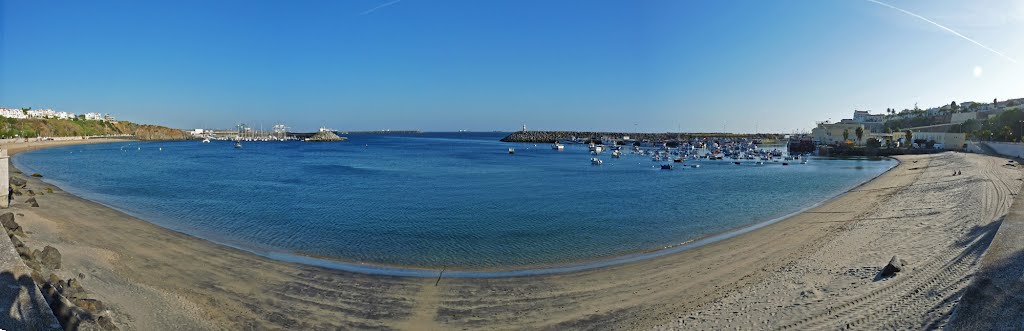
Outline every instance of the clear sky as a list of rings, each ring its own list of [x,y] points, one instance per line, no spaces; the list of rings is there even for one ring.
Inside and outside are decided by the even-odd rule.
[[[397,129],[446,130],[516,130],[525,122],[531,129],[775,132],[811,129],[815,121],[851,117],[852,111],[935,106],[952,102],[1024,97],[1024,0],[886,0],[890,4],[938,24],[868,0],[602,1],[467,0],[231,1],[64,1],[0,0],[0,106],[48,108],[79,113],[104,112],[127,120],[184,128],[229,127],[241,122],[269,127],[280,120],[299,131],[325,126],[345,130]]]

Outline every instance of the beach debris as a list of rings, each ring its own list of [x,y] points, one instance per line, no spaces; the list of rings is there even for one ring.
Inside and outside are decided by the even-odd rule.
[[[24,201],[32,207],[39,207],[39,205],[37,201],[33,196],[32,198],[26,199],[28,200]]]
[[[61,269],[61,255],[59,251],[55,248],[51,246],[47,245],[42,251],[37,250],[33,251],[33,255],[34,259],[38,261],[41,265],[50,269]]]
[[[12,212],[8,212],[0,215],[0,225],[2,225],[9,235],[15,235],[19,236],[24,237],[26,236],[23,229],[15,220],[15,216]]]
[[[38,173],[34,173],[30,176],[35,177],[44,177],[40,174]]]
[[[879,276],[881,278],[887,278],[896,275],[896,273],[901,272],[905,269],[907,264],[905,260],[899,258],[898,256],[894,255],[886,266],[880,271]]]
[[[27,195],[31,197],[32,196],[36,196],[35,192],[32,190],[27,190]]]

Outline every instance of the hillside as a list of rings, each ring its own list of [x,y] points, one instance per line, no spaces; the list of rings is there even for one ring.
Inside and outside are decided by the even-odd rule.
[[[47,137],[88,136],[124,134],[132,135],[141,140],[175,140],[188,139],[189,137],[184,131],[161,126],[137,124],[124,121],[113,123],[91,120],[70,120],[48,119],[22,119],[0,118],[0,138],[8,138],[16,136],[29,138],[38,136]]]

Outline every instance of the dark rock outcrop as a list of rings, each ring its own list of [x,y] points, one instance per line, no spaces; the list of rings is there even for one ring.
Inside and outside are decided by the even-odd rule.
[[[317,142],[327,142],[342,141],[347,140],[347,138],[343,138],[332,132],[328,131],[323,131],[315,134],[311,137],[306,139],[306,141]]]
[[[39,207],[39,205],[35,197],[34,197],[27,199],[25,202],[31,206],[32,207]]]
[[[896,273],[901,272],[906,269],[906,261],[894,255],[886,266],[879,272],[878,277],[881,278],[886,278],[891,277],[896,275]]]

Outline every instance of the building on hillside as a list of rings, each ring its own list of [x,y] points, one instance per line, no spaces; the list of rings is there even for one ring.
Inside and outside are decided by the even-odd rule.
[[[833,123],[821,122],[810,132],[814,140],[818,144],[832,144],[844,142],[844,132],[848,132],[849,140],[861,145],[863,141],[857,141],[856,132],[858,128],[864,129],[864,139],[867,138],[869,131],[866,130],[864,124],[860,123]]]
[[[84,119],[87,120],[95,120],[102,121],[103,119],[103,115],[99,113],[93,112],[89,112],[91,113],[85,113],[84,115]]]
[[[0,108],[0,117],[19,119],[24,119],[28,117],[25,112],[20,109],[16,109]]]
[[[114,118],[114,117],[109,114],[105,114],[103,117],[103,121],[113,123],[115,124],[119,122]]]
[[[852,119],[854,123],[880,123],[884,122],[884,114],[870,114],[869,111],[855,111]]]

